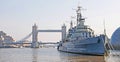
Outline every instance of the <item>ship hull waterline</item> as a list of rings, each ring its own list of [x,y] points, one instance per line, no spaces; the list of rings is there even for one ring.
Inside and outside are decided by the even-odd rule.
[[[104,55],[105,51],[104,44],[104,40],[105,36],[104,35],[100,35],[102,36],[99,36],[91,38],[85,39],[80,41],[66,42],[61,44],[63,45],[59,44],[59,45],[57,49],[58,49],[58,51],[70,53],[80,54],[89,55],[102,55],[100,56]]]

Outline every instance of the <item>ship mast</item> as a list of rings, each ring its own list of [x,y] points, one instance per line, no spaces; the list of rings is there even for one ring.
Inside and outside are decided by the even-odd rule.
[[[73,27],[73,22],[71,20],[70,25],[70,29],[74,28]]]
[[[106,35],[106,29],[105,24],[105,20],[103,21],[104,27],[104,35]]]
[[[77,17],[77,25],[84,25],[84,20],[86,19],[82,18],[81,9],[81,7],[79,5],[77,11],[76,9]]]
[[[75,18],[71,16],[70,28],[71,30],[73,27],[73,23],[72,18]]]

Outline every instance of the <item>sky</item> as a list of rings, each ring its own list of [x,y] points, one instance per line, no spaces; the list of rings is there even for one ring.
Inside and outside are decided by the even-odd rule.
[[[75,24],[76,20],[71,18],[71,16],[75,17],[76,15],[76,11],[73,9],[77,9],[77,5],[82,6],[83,10],[82,11],[83,18],[84,16],[86,18],[85,23],[85,24],[90,26],[95,32],[95,34],[103,34],[104,27],[103,24],[104,19],[105,21],[106,31],[109,38],[110,38],[112,34],[120,25],[120,3],[119,5],[120,0],[0,0],[0,31],[3,31],[14,38],[15,40],[19,40],[23,38],[28,35],[28,34],[32,32],[32,26],[36,23],[38,27],[38,29],[61,29],[61,26],[65,23],[67,27],[67,29],[69,28],[69,24],[71,20],[72,20]],[[61,38],[61,33],[39,33],[38,35],[38,39],[41,41],[59,41]],[[31,38],[30,39],[31,41]]]

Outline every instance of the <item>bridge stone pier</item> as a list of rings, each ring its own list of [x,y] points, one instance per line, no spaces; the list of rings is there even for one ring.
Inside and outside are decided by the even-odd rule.
[[[61,30],[39,30],[37,29],[37,25],[35,23],[32,27],[32,42],[31,47],[34,48],[38,48],[39,47],[38,38],[37,39],[38,35],[38,32],[61,32],[61,36],[63,37],[61,37],[63,41],[66,37],[66,28],[65,23],[62,27]]]

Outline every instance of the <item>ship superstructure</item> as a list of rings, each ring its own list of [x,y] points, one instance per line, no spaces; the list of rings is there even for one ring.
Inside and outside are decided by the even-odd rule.
[[[73,40],[71,39],[77,39],[81,40],[87,38],[94,37],[94,35],[95,37],[94,32],[89,26],[85,25],[84,26],[85,18],[82,18],[81,9],[80,5],[79,7],[78,5],[78,10],[76,10],[77,16],[77,24],[74,28],[72,25],[74,24],[71,22],[71,26],[68,32],[69,32],[67,36],[67,39]]]

